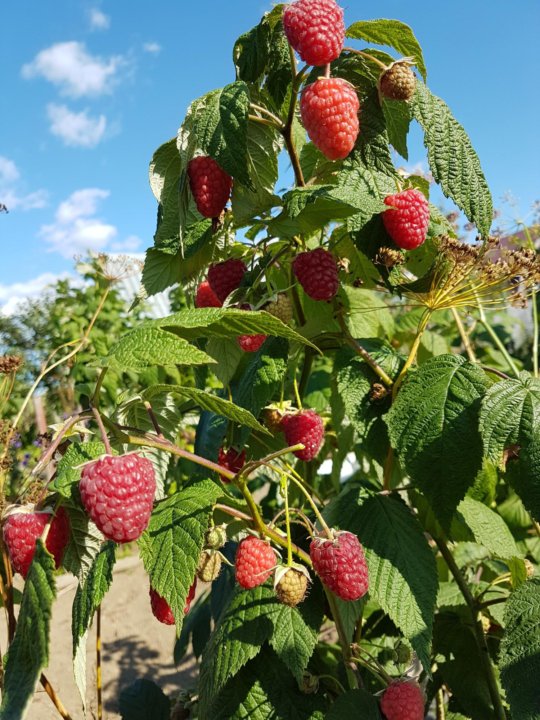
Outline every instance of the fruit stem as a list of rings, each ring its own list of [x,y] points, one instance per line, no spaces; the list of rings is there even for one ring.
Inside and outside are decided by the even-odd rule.
[[[102,720],[103,716],[102,685],[102,671],[101,648],[101,603],[96,610],[96,680],[97,702],[97,716],[98,720]]]
[[[287,564],[290,568],[293,563],[292,549],[291,542],[292,542],[291,535],[290,518],[288,494],[288,477],[284,474],[281,481],[281,487],[284,498],[285,510],[285,515],[287,539]]]
[[[423,334],[429,322],[433,312],[433,309],[427,308],[421,318],[415,338],[411,347],[409,355],[401,371],[394,384],[392,394],[392,399],[396,399],[395,398],[408,371],[415,361]]]
[[[304,358],[300,380],[299,385],[299,391],[301,399],[305,394],[306,390],[310,377],[313,363],[314,353],[312,349],[308,347],[305,351]]]
[[[267,464],[273,460],[281,457],[289,453],[293,453],[300,450],[302,450],[306,447],[301,443],[295,445],[286,447],[267,456],[259,460],[250,462],[245,465],[242,471],[242,475],[246,478],[259,467]]]
[[[250,107],[259,112],[263,114],[266,114],[268,118],[272,120],[272,124],[279,129],[283,129],[283,124],[280,118],[274,114],[266,108],[255,103],[251,102]],[[259,120],[262,118],[257,118],[255,119]]]
[[[324,68],[324,78],[329,79],[331,75],[331,65],[329,62]]]
[[[377,58],[368,53],[349,47],[344,47],[343,50],[345,52],[349,52],[360,56],[376,64],[384,71],[388,70],[388,66]]]
[[[271,120],[255,115],[249,114],[248,118],[250,121],[269,126],[275,129],[281,130],[282,125],[277,126],[275,122]]]
[[[323,530],[329,539],[333,541],[334,537],[331,530],[325,521],[322,515],[318,509],[315,503],[307,491],[299,481],[291,474],[287,473],[287,475],[290,479],[301,491],[304,495],[308,501],[313,510],[315,515]]]
[[[157,418],[149,401],[144,401],[144,406],[151,421],[153,426],[156,433],[160,438],[164,438],[164,436],[160,426]]]
[[[291,99],[286,122],[281,131],[290,157],[297,185],[303,187],[305,186],[305,181],[297,152],[294,143],[292,133],[292,129],[297,103],[299,87],[303,77],[303,72],[297,73],[296,60],[294,54],[294,50],[289,46],[292,74],[293,72],[293,81],[291,91]]]
[[[302,401],[300,395],[297,381],[296,377],[296,373],[293,378],[293,384],[295,397],[298,409],[302,411]]]
[[[99,395],[106,375],[109,367],[105,367],[101,369],[91,400],[91,405],[99,408]]]
[[[470,611],[473,622],[473,628],[481,659],[484,669],[491,699],[494,708],[496,720],[506,720],[506,714],[502,702],[493,666],[490,658],[489,651],[480,618],[477,604],[447,544],[446,540],[442,537],[433,537],[441,554],[456,582]]]
[[[98,426],[100,433],[105,449],[107,455],[111,455],[112,451],[108,436],[100,413],[96,407],[92,407],[91,410],[95,420]]]

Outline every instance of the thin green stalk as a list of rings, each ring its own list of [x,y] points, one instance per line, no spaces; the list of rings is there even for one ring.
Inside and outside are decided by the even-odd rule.
[[[533,318],[533,369],[535,378],[539,376],[539,336],[540,332],[539,323],[537,301],[537,292],[533,285],[531,294]],[[536,253],[536,248],[529,229],[523,222],[517,224],[522,227],[525,236],[530,249]]]
[[[348,641],[335,596],[332,592],[325,587],[325,593],[331,610],[338,635],[344,664],[350,689],[357,689],[359,686],[358,678],[352,657],[350,644]]]
[[[494,670],[489,653],[489,650],[480,619],[477,604],[445,540],[441,538],[434,537],[437,546],[460,590],[470,611],[473,623],[473,628],[491,698],[495,713],[495,720],[507,720],[505,711],[502,702]]]
[[[408,357],[400,373],[393,386],[392,398],[395,398],[408,371],[415,361],[423,334],[428,324],[433,312],[430,308],[427,308],[420,321],[415,338]]]
[[[510,369],[516,377],[519,377],[519,371],[503,343],[495,331],[487,320],[483,306],[480,300],[477,297],[477,303],[480,316],[480,321],[491,338],[504,357]]]
[[[282,479],[281,485],[284,498],[285,510],[285,515],[287,539],[287,565],[290,567],[293,563],[292,548],[291,527],[289,506],[288,491],[288,478],[284,475]]]

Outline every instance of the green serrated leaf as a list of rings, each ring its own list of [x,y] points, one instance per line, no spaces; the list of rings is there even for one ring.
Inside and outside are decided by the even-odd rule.
[[[176,620],[177,632],[181,631],[184,615],[186,599],[194,578],[204,542],[204,536],[209,524],[214,503],[222,493],[222,489],[215,483],[210,480],[200,480],[158,504],[153,512],[147,529],[138,541],[141,557],[152,586],[168,603]]]
[[[154,325],[142,325],[125,335],[111,347],[105,363],[116,369],[140,371],[152,366],[195,365],[199,365],[216,362],[209,356],[185,340]]]
[[[182,161],[176,143],[176,138],[174,138],[163,145],[155,152],[150,164],[149,173],[150,185],[153,193],[160,205],[160,211],[158,225],[154,239],[156,245],[177,236],[179,232],[180,220],[179,216],[180,180],[182,169]]]
[[[206,102],[200,111],[196,113],[192,121],[192,130],[196,144],[202,152],[212,157],[231,176],[246,186],[251,187],[248,164],[247,144],[248,119],[250,100],[248,86],[242,81],[237,81],[219,90],[212,92],[206,96]]]
[[[71,443],[58,464],[56,475],[52,484],[52,489],[63,497],[69,499],[73,499],[75,491],[78,485],[82,470],[81,466],[98,457],[105,454],[105,445],[100,441],[94,441],[83,443],[75,442]]]
[[[364,690],[356,689],[347,692],[339,696],[332,705],[329,711],[325,716],[326,720],[357,720],[360,718],[363,720],[380,720],[381,716],[377,699]]]
[[[506,605],[505,620],[506,627],[501,646],[500,664],[502,684],[506,691],[512,713],[513,720],[540,720],[540,696],[538,692],[538,679],[540,671],[540,580],[536,578],[528,581],[512,594]]]
[[[387,416],[387,421],[392,445],[413,481],[417,483],[428,500],[442,525],[447,529],[457,506],[473,483],[481,467],[482,459],[481,439],[478,429],[480,402],[489,385],[487,378],[480,368],[455,355],[442,355],[429,360],[416,371],[408,376]]]
[[[216,702],[230,678],[235,678],[240,670],[261,651],[262,644],[269,641],[279,657],[299,679],[306,667],[317,642],[318,627],[309,627],[298,610],[279,603],[272,588],[267,585],[261,585],[250,591],[238,591],[216,628],[203,654],[201,663],[200,694],[204,718],[216,707]]]
[[[208,354],[216,360],[216,365],[212,367],[212,371],[225,387],[229,385],[235,374],[240,362],[244,355],[243,351],[235,338],[210,338],[205,349]]]
[[[168,720],[171,716],[171,703],[160,687],[150,680],[144,679],[138,679],[132,685],[122,689],[119,699],[119,709],[121,714],[122,720]]]
[[[482,503],[467,496],[458,506],[458,512],[472,532],[477,543],[484,546],[495,557],[504,560],[521,557],[522,553],[518,549],[515,541],[508,527],[502,517]]]
[[[346,36],[351,38],[360,39],[380,45],[392,47],[404,56],[413,58],[416,66],[425,80],[427,75],[421,47],[412,30],[408,25],[396,20],[384,19],[373,20],[356,22],[347,29]]]
[[[282,146],[282,140],[275,128],[250,121],[248,126],[247,149],[248,155],[249,171],[252,182],[252,189],[239,183],[234,184],[232,195],[232,209],[235,222],[238,227],[248,224],[256,217],[266,212],[281,202],[279,197],[274,194],[274,187],[278,177],[278,155]]]
[[[347,219],[347,229],[351,232],[361,230],[372,217],[382,212],[386,207],[383,202],[385,197],[395,191],[395,181],[385,173],[378,170],[364,161],[360,152],[355,150],[344,163],[343,169],[339,176],[338,185],[349,188],[350,192],[356,193],[363,201],[362,209]]]
[[[453,116],[447,105],[439,98],[433,95],[425,85],[418,80],[415,97],[412,103],[412,114],[424,130],[424,143],[427,149],[430,168],[435,179],[440,185],[445,195],[453,200],[459,208],[463,210],[469,220],[475,223],[482,236],[486,237],[489,233],[493,218],[493,205],[491,195],[477,155],[464,129]]]
[[[209,392],[197,389],[174,385],[154,385],[143,392],[143,398],[150,400],[157,395],[166,394],[177,395],[191,400],[197,404],[203,409],[223,416],[234,422],[266,434],[270,434],[268,430],[258,422],[256,418],[247,410],[226,399],[217,396]]]
[[[280,111],[284,103],[288,96],[292,82],[292,76],[290,52],[290,47],[284,32],[283,26],[281,22],[277,21],[272,30],[269,41],[269,55],[267,69],[267,76],[264,86],[274,103],[277,110]],[[276,17],[281,16],[284,5],[281,5],[272,12],[276,12]]]
[[[517,459],[512,459],[508,462],[506,475],[508,480],[523,502],[526,509],[531,513],[535,520],[540,521],[540,433],[537,431],[530,442],[520,449]]]
[[[265,15],[259,24],[239,37],[234,46],[233,53],[233,59],[236,69],[237,79],[251,83],[255,83],[261,79],[265,72],[268,59],[268,42],[270,29]]]
[[[42,542],[38,539],[32,564],[25,585],[15,635],[9,649],[4,668],[3,693],[0,714],[2,720],[23,720],[36,688],[42,669],[48,665],[49,657],[49,640],[52,603],[56,595],[54,576],[55,565],[53,557],[46,550]]]
[[[357,534],[365,549],[370,581],[370,593],[410,641],[425,669],[430,668],[430,652],[434,613],[438,588],[438,582],[435,558],[425,538],[423,529],[408,507],[398,498],[379,495],[361,502],[358,489],[344,492],[327,510],[328,521],[333,525]]]
[[[102,548],[96,557],[85,580],[80,583],[77,589],[72,608],[72,633],[74,673],[79,691],[84,707],[86,703],[86,643],[87,635],[95,613],[102,601],[111,584],[113,568],[116,559],[115,554],[115,544],[109,541]]]
[[[540,380],[532,377],[527,373],[521,372],[519,379],[506,379],[496,383],[488,390],[482,401],[480,416],[480,428],[482,435],[485,456],[502,467],[504,451],[511,445],[526,443],[530,441],[539,424],[540,416]]]
[[[246,334],[265,334],[271,336],[280,337],[316,348],[311,342],[275,317],[263,311],[254,311],[250,312],[234,309],[229,309],[207,308],[209,309],[192,309],[184,310],[154,322],[153,325],[162,328],[172,328],[178,334],[187,339],[192,340],[202,337],[228,338]]]
[[[65,508],[69,515],[70,525],[70,538],[62,559],[62,565],[66,571],[70,572],[78,578],[79,582],[83,582],[87,576],[100,549],[103,540],[103,536],[96,526],[89,518],[86,512],[77,506],[65,505]]]
[[[389,140],[394,149],[406,160],[408,160],[407,138],[411,120],[411,109],[409,103],[405,102],[385,99],[382,104]]]

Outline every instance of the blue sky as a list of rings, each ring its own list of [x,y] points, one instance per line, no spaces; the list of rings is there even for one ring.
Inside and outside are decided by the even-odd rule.
[[[87,246],[102,250],[142,252],[152,244],[156,206],[147,182],[147,167],[154,149],[175,134],[191,99],[234,80],[231,52],[235,38],[254,25],[271,5],[257,0],[217,0],[145,2],[56,0],[52,3],[27,0],[3,6],[0,27],[0,198],[11,210],[0,216],[0,306],[26,294],[38,294],[44,283],[73,269],[73,255],[82,253]],[[347,25],[362,18],[391,17],[410,23],[423,47],[431,90],[445,99],[469,133],[481,159],[497,205],[509,190],[518,200],[517,208],[502,208],[507,216],[526,216],[532,203],[540,197],[540,154],[538,138],[540,60],[537,48],[540,13],[539,0],[524,0],[511,4],[501,0],[453,0],[444,4],[426,0],[380,0],[375,4],[350,0],[345,5]],[[412,134],[411,166],[424,160],[419,133]]]

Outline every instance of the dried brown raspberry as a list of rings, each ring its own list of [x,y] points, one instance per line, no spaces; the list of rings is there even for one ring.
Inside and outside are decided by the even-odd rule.
[[[309,582],[309,575],[306,569],[301,566],[296,566],[292,567],[281,567],[277,569],[274,584],[277,598],[282,603],[291,607],[295,607],[304,600],[307,590]]]
[[[379,77],[379,87],[381,95],[386,98],[394,100],[408,101],[413,97],[416,87],[416,77],[410,66],[408,61],[402,60],[394,63]]]
[[[217,551],[207,550],[203,550],[200,557],[197,572],[197,576],[202,582],[211,583],[218,577],[221,570],[222,561],[221,554]]]

